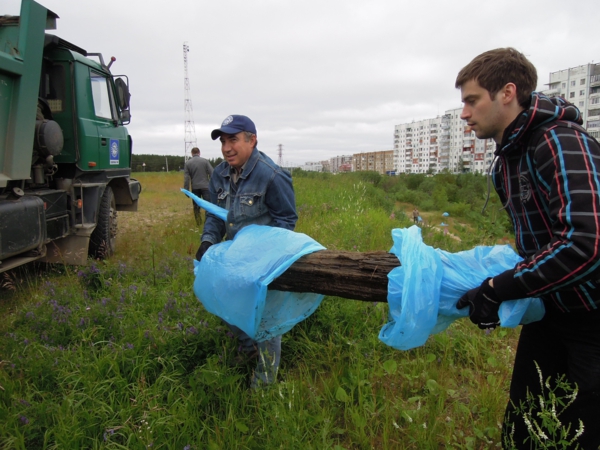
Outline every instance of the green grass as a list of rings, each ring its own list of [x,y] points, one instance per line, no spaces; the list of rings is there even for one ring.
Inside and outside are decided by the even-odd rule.
[[[498,448],[501,418],[506,401],[517,330],[502,330],[486,335],[467,321],[459,321],[415,350],[400,352],[378,341],[379,330],[387,320],[387,305],[327,297],[315,313],[284,336],[279,384],[259,391],[248,389],[249,368],[233,368],[230,363],[237,354],[237,345],[219,319],[207,313],[193,295],[192,259],[198,245],[200,231],[195,225],[189,199],[179,192],[183,178],[179,173],[135,174],[143,186],[139,213],[120,213],[118,251],[112,259],[82,267],[29,265],[2,278],[7,287],[0,292],[0,448],[13,449],[333,449],[377,449]],[[409,226],[412,204],[403,204],[366,180],[350,176],[312,176],[294,178],[300,220],[296,231],[306,233],[330,249],[353,251],[390,250],[392,228]],[[454,240],[431,227],[423,228],[424,241],[452,252],[500,238],[469,222],[456,219],[455,231],[464,241]]]

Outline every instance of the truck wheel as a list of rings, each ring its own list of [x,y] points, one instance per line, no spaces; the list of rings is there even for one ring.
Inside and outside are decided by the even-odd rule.
[[[104,259],[109,257],[115,252],[117,229],[117,215],[116,204],[112,188],[107,186],[102,196],[99,209],[97,225],[90,238],[89,251],[89,256],[95,259]]]

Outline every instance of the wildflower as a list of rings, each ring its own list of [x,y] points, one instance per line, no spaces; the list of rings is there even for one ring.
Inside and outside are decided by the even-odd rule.
[[[29,419],[25,416],[20,416],[20,421],[22,425],[26,425],[29,424]]]
[[[131,343],[126,343],[125,347],[128,349],[133,349],[134,347],[135,346]]]
[[[584,425],[581,419],[579,419],[579,427],[577,431],[575,436],[571,442],[573,442],[575,441],[583,434],[584,430]]]
[[[189,333],[194,335],[198,334],[198,330],[195,327],[191,326],[187,328]]]
[[[104,441],[107,441],[111,435],[112,436],[114,433],[114,429],[107,429],[104,433],[103,435]]]
[[[399,429],[400,428],[398,424],[397,425],[396,421],[393,421],[393,426],[397,429]]]
[[[427,425],[425,421],[422,425],[423,428],[426,429],[427,429]]]

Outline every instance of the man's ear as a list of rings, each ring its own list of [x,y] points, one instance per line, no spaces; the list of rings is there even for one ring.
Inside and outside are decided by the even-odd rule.
[[[508,104],[512,102],[513,101],[517,101],[518,103],[517,94],[517,88],[515,84],[513,83],[507,83],[501,90],[502,100],[504,104]]]

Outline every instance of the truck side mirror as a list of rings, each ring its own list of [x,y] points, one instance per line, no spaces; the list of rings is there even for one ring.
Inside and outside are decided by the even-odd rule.
[[[120,118],[122,123],[125,124],[129,123],[131,118],[131,115],[129,110],[122,110],[120,114]]]
[[[115,78],[115,86],[117,94],[118,104],[119,108],[123,111],[129,109],[130,103],[130,94],[128,86],[122,78]]]

